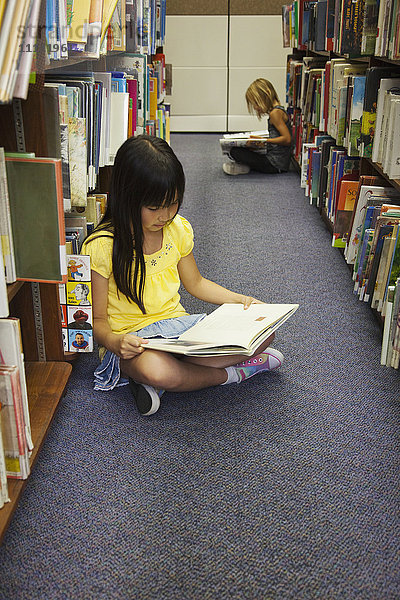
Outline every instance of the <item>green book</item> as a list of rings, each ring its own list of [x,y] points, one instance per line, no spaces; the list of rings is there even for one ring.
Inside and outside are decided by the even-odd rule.
[[[16,276],[18,280],[46,282],[65,282],[67,273],[66,264],[65,239],[62,184],[61,160],[49,158],[33,158],[5,157],[15,258]]]

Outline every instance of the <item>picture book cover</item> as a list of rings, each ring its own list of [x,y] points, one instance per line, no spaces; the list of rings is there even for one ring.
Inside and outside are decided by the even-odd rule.
[[[376,231],[374,237],[376,240],[375,244],[373,243],[370,256],[369,267],[366,276],[366,280],[364,284],[364,294],[363,298],[364,302],[369,302],[372,298],[372,293],[375,287],[376,277],[383,245],[384,239],[391,234],[393,227],[390,225],[381,226],[377,234]]]
[[[301,162],[301,171],[300,184],[302,188],[305,188],[305,193],[308,197],[308,190],[309,184],[308,180],[309,172],[309,149],[313,147],[314,149],[317,145],[313,143],[303,143],[302,147]]]
[[[385,78],[389,78],[394,75],[393,70],[389,68],[381,67],[370,67],[366,72],[365,92],[364,99],[362,120],[360,136],[361,144],[361,155],[368,158],[372,157],[373,140],[375,133],[375,127],[377,115],[377,108],[378,92],[381,79]]]
[[[398,95],[400,92],[400,88],[391,88],[385,92],[383,102],[382,119],[379,137],[378,162],[380,162],[384,170],[387,157],[387,153],[389,137],[391,133],[390,126],[390,108],[391,100],[398,97]]]
[[[380,147],[380,140],[382,133],[382,128],[385,96],[387,91],[392,89],[395,90],[400,88],[400,78],[390,77],[392,78],[383,78],[380,80],[379,89],[377,95],[376,117],[375,122],[375,129],[372,144],[372,153],[371,157],[374,162],[381,162]]]
[[[74,2],[71,14],[71,19],[68,34],[68,42],[77,43],[86,43],[88,33],[89,17],[91,5],[90,0]]]
[[[359,155],[360,151],[361,137],[361,124],[363,112],[366,76],[353,76],[353,94],[351,107],[350,120],[349,139],[347,140],[348,144],[348,150],[350,155]]]
[[[384,186],[386,182],[382,177],[374,175],[364,175],[360,174],[358,188],[356,196],[355,206],[354,207],[350,225],[349,234],[344,252],[344,256],[347,263],[347,255],[349,247],[349,241],[351,237],[351,233],[353,229],[353,224],[359,200],[361,187],[364,185],[375,185]]]
[[[361,271],[361,276],[359,276],[359,294],[360,300],[363,300],[365,293],[369,276],[371,271],[372,263],[375,255],[376,241],[379,228],[376,227],[377,221],[380,214],[380,206],[371,205],[367,208],[364,226],[364,230],[369,229],[373,230],[372,240],[370,244],[369,254],[366,262]]]
[[[361,46],[360,50],[362,55],[374,55],[375,51],[376,40],[378,29],[378,17],[380,1],[378,0],[365,0],[363,19],[362,27]]]
[[[390,238],[390,242],[388,250],[388,257],[383,275],[379,301],[378,306],[378,311],[383,313],[383,311],[387,295],[388,289],[396,248],[398,242],[399,232],[399,222],[394,224],[392,234]]]
[[[378,267],[374,289],[370,303],[371,308],[381,311],[383,296],[386,284],[388,264],[391,259],[391,249],[393,244],[392,235],[389,235],[384,239],[380,262]]]
[[[394,180],[400,179],[400,98],[391,100],[391,112],[390,129],[389,146],[388,150],[389,154],[386,165],[387,165],[386,172],[389,178]]]
[[[85,255],[76,254],[67,256],[68,274],[68,280],[66,286],[60,286],[60,300],[63,343],[65,352],[89,352],[93,351],[93,316],[91,292],[91,280],[90,257]]]
[[[362,222],[361,228],[360,239],[357,253],[354,264],[353,273],[353,278],[355,281],[358,272],[361,254],[362,250],[361,249],[363,242],[366,230],[371,227],[371,221],[373,214],[372,206],[380,206],[381,202],[379,198],[374,199],[370,197],[368,200],[368,205],[366,208]],[[374,240],[375,238],[380,226],[384,224],[391,224],[391,219],[388,219],[382,215],[378,215],[375,221],[374,234]]]
[[[373,261],[377,254],[378,246],[381,240],[383,241],[388,237],[392,238],[390,243],[388,261],[386,268],[385,283],[385,288],[380,309],[382,311],[384,302],[386,299],[387,289],[390,284],[391,274],[397,246],[399,233],[399,218],[390,223],[381,225],[383,226],[379,228],[378,235],[375,230],[374,240],[371,251],[372,257],[366,270],[364,286],[365,297],[367,292],[371,292],[375,289],[375,285],[369,285],[369,277],[374,277],[375,282],[377,270],[372,268],[374,267]],[[366,302],[370,300],[370,296],[364,299]]]
[[[358,185],[358,179],[350,180],[342,178],[338,188],[333,229],[332,246],[341,248],[345,247],[349,230],[351,218],[355,202]]]
[[[71,206],[85,206],[88,189],[87,184],[87,152],[86,119],[82,118],[70,117],[68,131],[69,158],[70,172],[70,186]]]
[[[364,263],[368,258],[374,233],[374,229],[365,229],[362,240],[361,239],[359,251],[357,259],[357,264],[355,265],[353,278],[354,282],[354,293],[358,293],[359,288],[360,284],[360,278]]]

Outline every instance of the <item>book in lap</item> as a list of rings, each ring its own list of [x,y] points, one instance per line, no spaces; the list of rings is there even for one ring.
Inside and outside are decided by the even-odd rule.
[[[232,147],[246,147],[254,151],[261,153],[266,153],[269,133],[268,131],[255,131],[251,132],[244,132],[232,134],[226,134],[219,140],[222,154],[229,154]]]
[[[239,355],[252,356],[260,345],[288,319],[292,316],[299,306],[298,304],[252,304],[246,311],[242,304],[235,304],[225,303],[177,338],[149,338],[146,348],[191,356]]]

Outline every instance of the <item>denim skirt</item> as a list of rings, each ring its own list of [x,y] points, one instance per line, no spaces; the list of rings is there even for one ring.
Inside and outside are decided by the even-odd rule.
[[[176,338],[178,337],[206,316],[205,314],[192,314],[158,321],[143,328],[135,332],[129,333],[145,338]],[[96,369],[94,373],[94,390],[109,391],[119,386],[128,385],[128,379],[121,375],[120,366],[120,358],[109,350],[107,350],[100,364]]]

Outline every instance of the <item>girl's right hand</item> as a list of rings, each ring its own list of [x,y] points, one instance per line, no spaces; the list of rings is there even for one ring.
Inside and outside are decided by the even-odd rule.
[[[117,348],[115,353],[121,358],[125,360],[133,358],[140,354],[144,351],[143,344],[147,344],[149,342],[145,339],[131,334],[126,334],[118,336]]]

